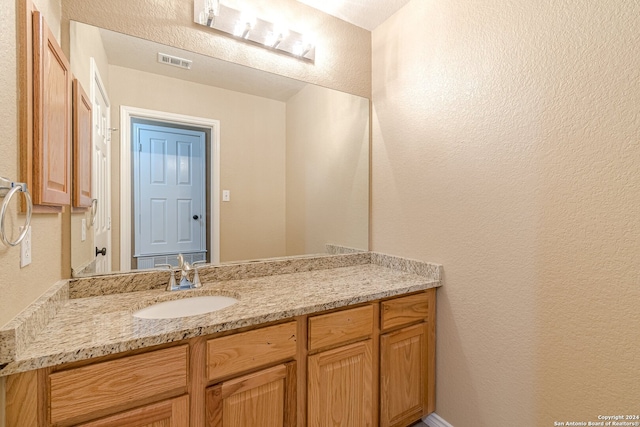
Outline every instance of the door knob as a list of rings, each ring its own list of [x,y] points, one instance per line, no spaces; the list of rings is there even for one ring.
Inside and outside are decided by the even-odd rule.
[[[98,249],[97,247],[95,248],[96,256],[98,256],[100,254],[104,256],[106,256],[107,251],[106,247],[101,248],[103,249]]]
[[[197,215],[193,215],[193,219],[196,220],[200,219],[199,218],[199,216]]]

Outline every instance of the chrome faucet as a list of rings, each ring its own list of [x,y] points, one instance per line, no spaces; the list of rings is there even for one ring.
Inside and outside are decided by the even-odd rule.
[[[181,277],[179,283],[176,283],[176,280],[174,267],[169,264],[157,264],[156,267],[163,267],[169,269],[171,272],[170,280],[166,288],[167,291],[173,291],[191,289],[199,288],[202,286],[196,265],[206,263],[206,261],[197,261],[190,265],[189,263],[184,261],[183,254],[178,254],[178,267],[180,270]],[[189,278],[189,271],[194,269],[194,274],[193,283]]]

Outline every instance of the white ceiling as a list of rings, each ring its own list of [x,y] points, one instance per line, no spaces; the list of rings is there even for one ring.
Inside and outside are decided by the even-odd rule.
[[[411,0],[298,0],[298,1],[328,14],[332,15],[357,26],[371,31],[383,22]]]

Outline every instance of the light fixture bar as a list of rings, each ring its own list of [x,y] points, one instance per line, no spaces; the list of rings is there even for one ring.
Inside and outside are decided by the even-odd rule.
[[[194,22],[230,36],[238,40],[254,43],[264,48],[286,54],[299,59],[313,62],[315,58],[315,45],[308,41],[303,34],[282,28],[272,23],[247,14],[222,4],[217,0],[194,0]]]

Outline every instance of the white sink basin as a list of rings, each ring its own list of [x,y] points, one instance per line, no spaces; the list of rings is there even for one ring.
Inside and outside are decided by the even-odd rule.
[[[134,317],[145,319],[168,319],[198,315],[208,313],[228,307],[238,302],[236,298],[215,295],[217,296],[199,296],[161,302],[133,312]]]

